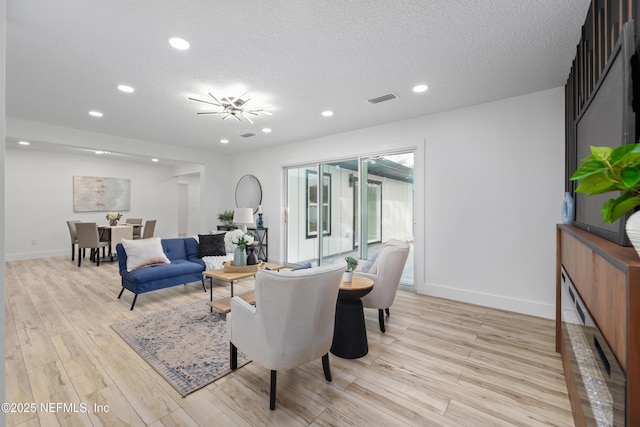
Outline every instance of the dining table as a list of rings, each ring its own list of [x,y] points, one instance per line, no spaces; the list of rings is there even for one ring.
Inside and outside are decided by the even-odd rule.
[[[102,225],[98,226],[99,237],[100,241],[105,241],[109,242],[109,252],[106,258],[107,258],[111,261],[117,260],[117,256],[115,250],[115,245],[112,245],[112,227],[131,226],[134,230],[137,228],[142,228],[142,224],[132,224],[126,223],[119,226],[111,226],[110,224]]]

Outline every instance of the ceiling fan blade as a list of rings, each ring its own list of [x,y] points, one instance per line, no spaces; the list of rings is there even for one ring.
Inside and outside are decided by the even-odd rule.
[[[190,100],[199,102],[209,104],[209,105],[222,106],[219,104],[208,101],[198,99],[189,97],[188,99]]]
[[[242,113],[243,117],[252,124],[253,124],[253,121],[248,117],[244,111]]]

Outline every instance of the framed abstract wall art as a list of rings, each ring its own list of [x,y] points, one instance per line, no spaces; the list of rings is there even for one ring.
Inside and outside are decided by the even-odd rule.
[[[124,178],[92,177],[93,176],[73,176],[73,204],[74,212],[126,211],[130,210],[130,179]]]

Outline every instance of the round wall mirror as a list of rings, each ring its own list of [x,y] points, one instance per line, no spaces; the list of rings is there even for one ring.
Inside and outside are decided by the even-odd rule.
[[[262,192],[259,180],[254,175],[247,174],[242,177],[237,184],[235,196],[236,203],[236,207],[243,208],[241,207],[252,208],[255,215],[262,200]]]

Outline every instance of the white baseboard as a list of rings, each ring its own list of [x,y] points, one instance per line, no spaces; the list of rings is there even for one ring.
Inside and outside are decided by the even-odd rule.
[[[13,254],[5,254],[5,261],[13,261],[46,258],[66,256],[69,257],[69,261],[71,258],[71,254],[70,249],[63,251],[49,251],[29,252]],[[77,257],[77,250],[76,255]]]
[[[473,291],[469,290],[434,284],[426,284],[418,288],[418,293],[458,301],[489,307],[509,311],[545,318],[554,319],[556,315],[555,304],[546,304],[538,302]]]

